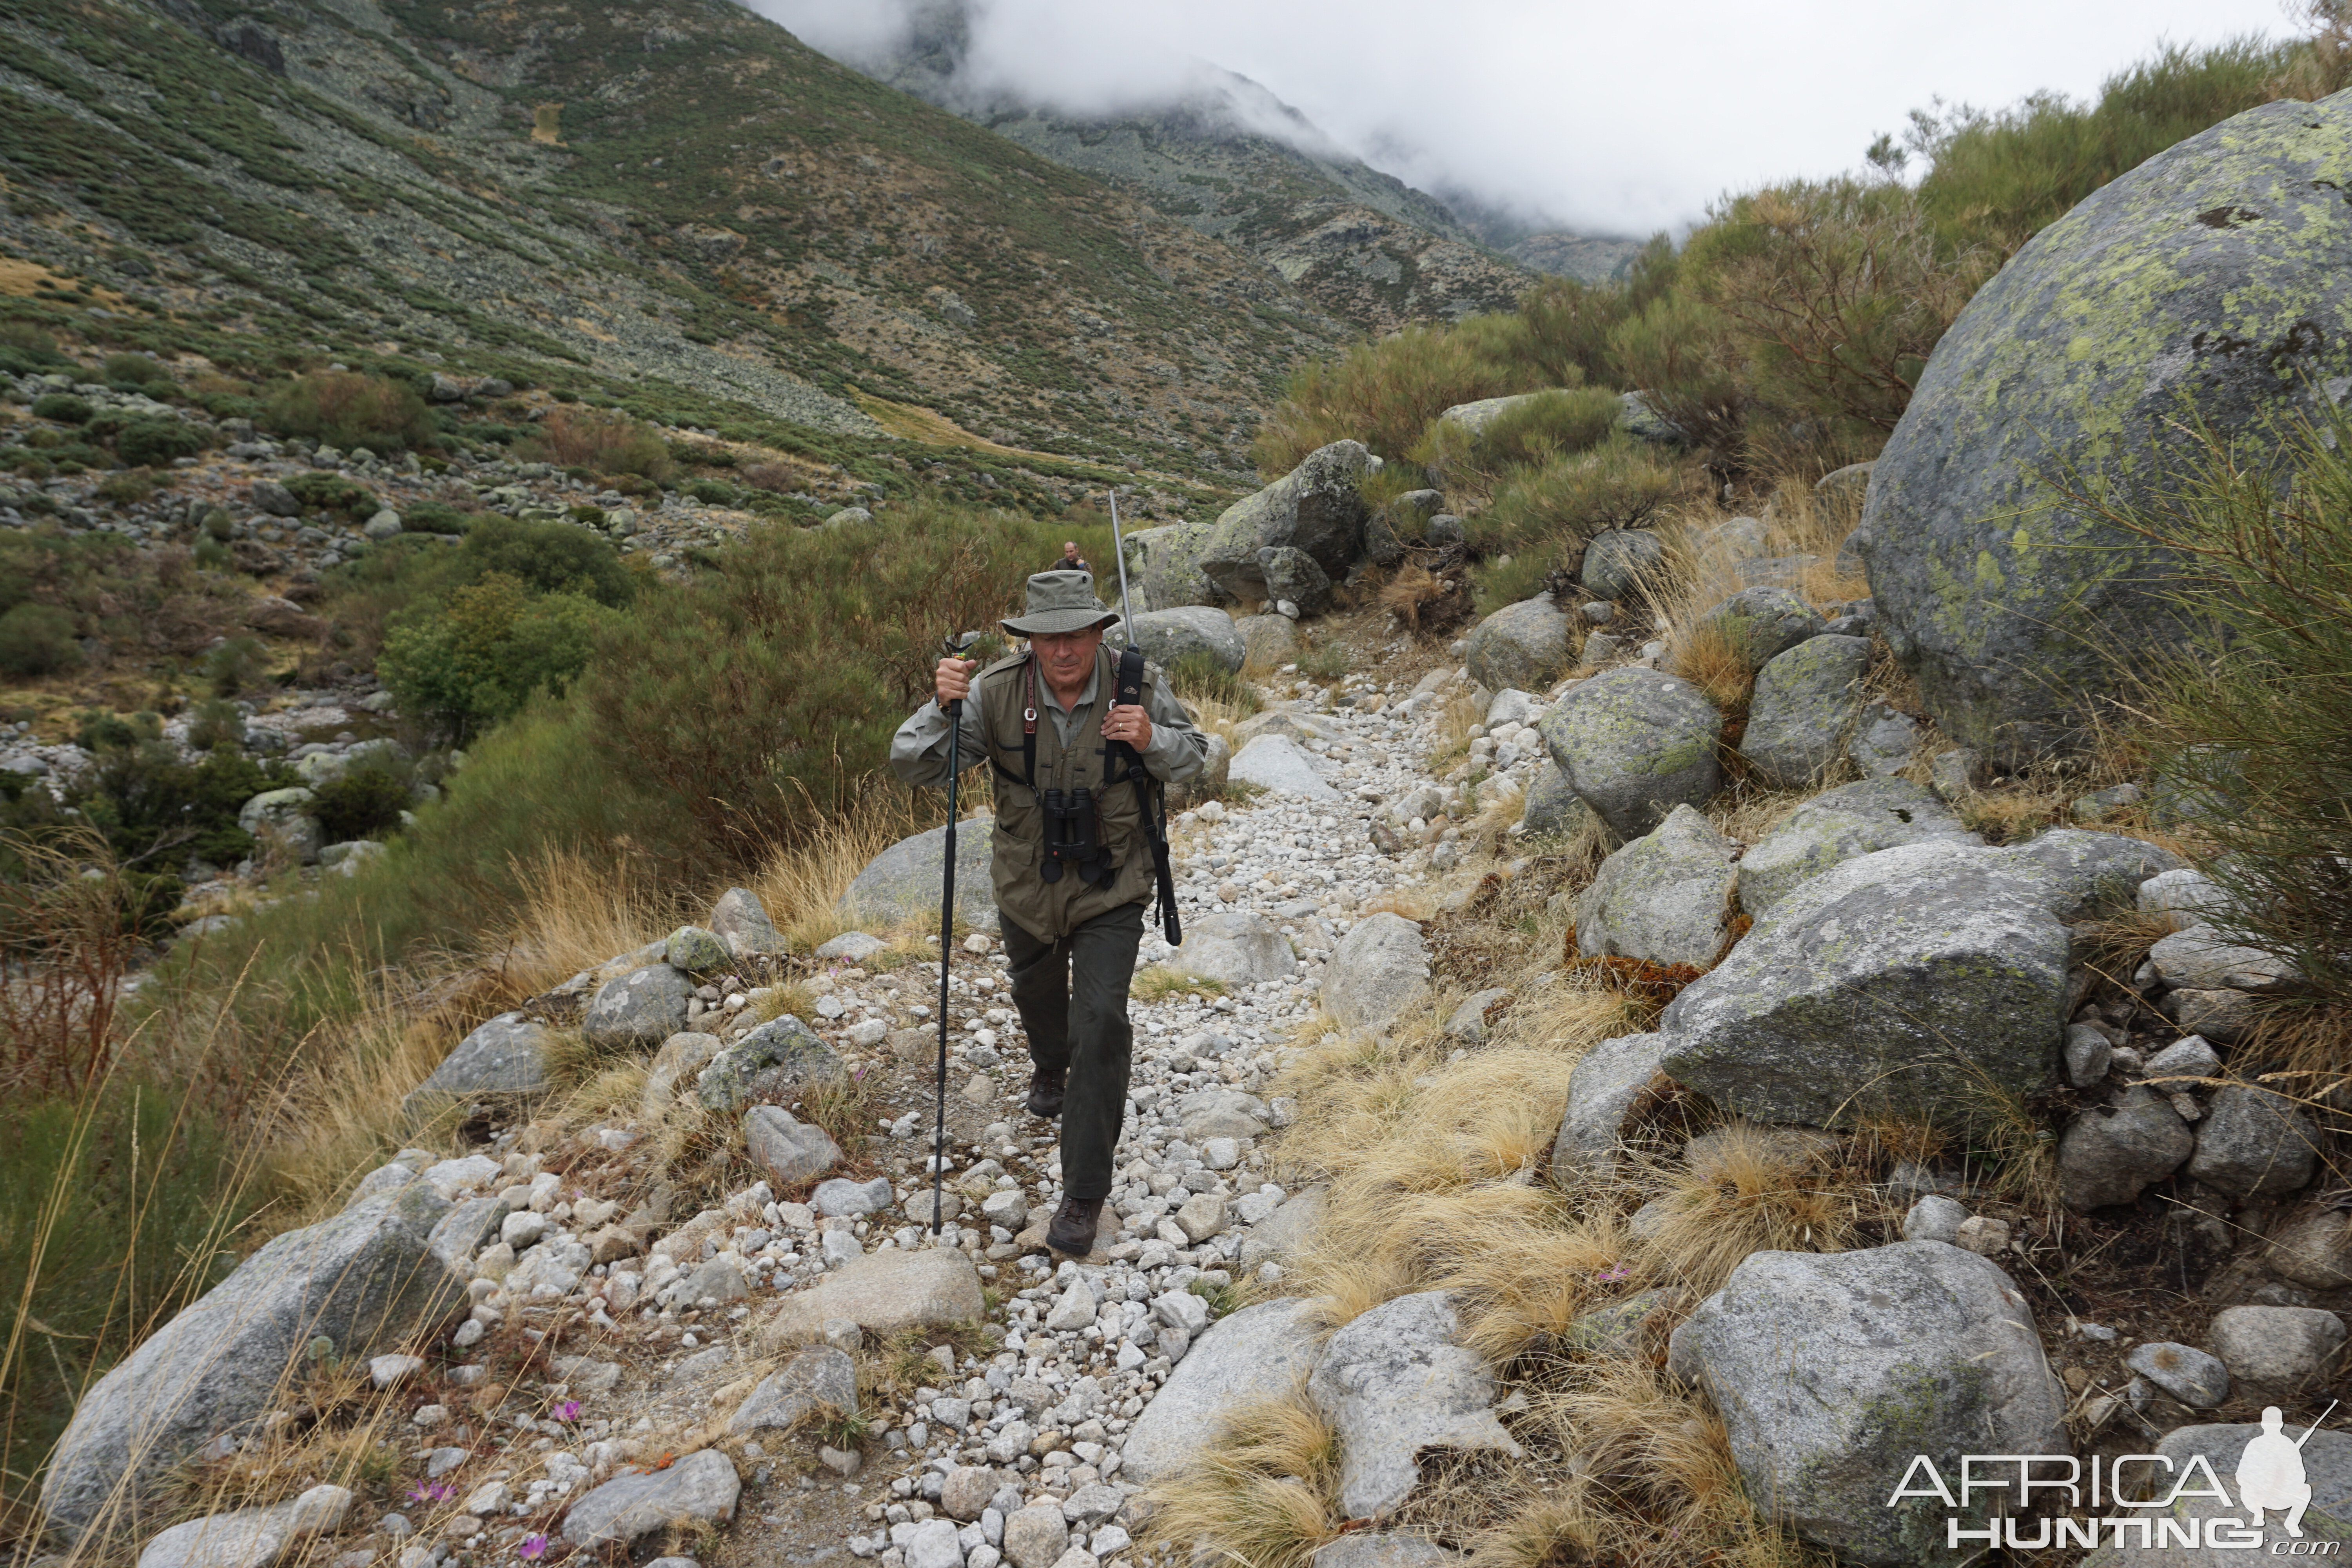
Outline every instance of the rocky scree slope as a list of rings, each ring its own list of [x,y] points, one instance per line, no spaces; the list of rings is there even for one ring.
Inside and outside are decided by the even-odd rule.
[[[1528,279],[1511,261],[1489,252],[1443,202],[1339,151],[1303,115],[1253,80],[1208,65],[1179,97],[1096,117],[1073,117],[1024,101],[1013,94],[976,89],[965,76],[971,20],[964,0],[936,0],[916,8],[898,49],[852,60],[882,80],[972,121],[1055,163],[1085,172],[1136,196],[1155,210],[1252,256],[1322,310],[1362,331],[1387,331],[1405,323],[1509,308]]]
[[[555,375],[638,400],[753,412],[821,431],[877,434],[898,403],[933,408],[982,440],[1208,472],[1239,472],[1258,405],[1297,354],[1328,349],[1343,331],[1263,268],[1112,190],[837,65],[735,6],[457,14],[425,5],[285,5],[260,19],[223,5],[100,0],[0,19],[0,111],[10,190],[0,240],[16,257],[81,278],[104,294],[54,297],[121,338],[141,330],[264,340],[285,353],[320,348],[535,382]]]

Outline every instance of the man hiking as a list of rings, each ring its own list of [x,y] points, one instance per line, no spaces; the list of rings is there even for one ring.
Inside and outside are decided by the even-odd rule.
[[[1091,574],[1092,568],[1079,554],[1079,547],[1074,540],[1065,542],[1061,558],[1045,570],[1052,571],[1078,571]]]
[[[1129,991],[1155,875],[1142,790],[1127,777],[1121,748],[1130,748],[1159,785],[1190,781],[1204,767],[1207,745],[1156,670],[1148,670],[1141,705],[1114,705],[1118,656],[1104,647],[1103,629],[1118,618],[1097,599],[1090,574],[1055,570],[1028,578],[1026,614],[1000,623],[1007,633],[1029,639],[1029,651],[996,662],[973,679],[974,661],[945,657],[935,668],[935,696],[898,729],[890,752],[893,771],[908,784],[943,786],[949,780],[947,701],[963,699],[959,745],[965,765],[989,764],[997,782],[992,872],[1013,995],[1029,1043],[1033,1069],[1027,1109],[1044,1119],[1060,1115],[1064,1199],[1047,1226],[1048,1246],[1078,1258],[1091,1251],[1112,1174],[1128,1089],[1132,1035],[1128,1016]]]

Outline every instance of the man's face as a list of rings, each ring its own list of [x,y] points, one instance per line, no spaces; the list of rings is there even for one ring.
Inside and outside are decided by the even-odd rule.
[[[1082,632],[1037,635],[1030,641],[1048,680],[1058,689],[1081,683],[1102,642],[1103,629],[1098,626]]]
[[[1068,561],[1076,561],[1078,557],[1078,550],[1075,542],[1069,542],[1065,543],[1064,550],[1065,559]]]

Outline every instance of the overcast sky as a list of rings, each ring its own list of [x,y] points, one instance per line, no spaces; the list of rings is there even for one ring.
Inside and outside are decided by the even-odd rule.
[[[2199,45],[2249,32],[2283,37],[2294,30],[2281,0],[1718,0],[1664,6],[1562,0],[979,0],[974,59],[990,74],[1047,103],[1083,112],[1167,90],[1203,59],[1255,79],[1368,161],[1423,186],[1453,182],[1599,232],[1641,234],[1693,221],[1716,195],[1774,179],[1854,168],[1875,133],[1902,129],[1908,110],[1936,97],[1997,106],[2045,88],[2081,97],[2164,40]],[[889,32],[907,0],[748,0],[819,49],[844,56]]]

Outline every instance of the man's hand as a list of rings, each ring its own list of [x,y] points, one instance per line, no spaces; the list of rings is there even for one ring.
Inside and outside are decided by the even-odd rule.
[[[947,657],[940,660],[935,672],[935,691],[939,704],[943,710],[950,701],[963,700],[970,695],[971,675],[978,668],[978,661]]]
[[[1114,705],[1108,710],[1101,731],[1107,740],[1124,742],[1139,752],[1150,746],[1153,732],[1153,728],[1143,706],[1131,705]]]

